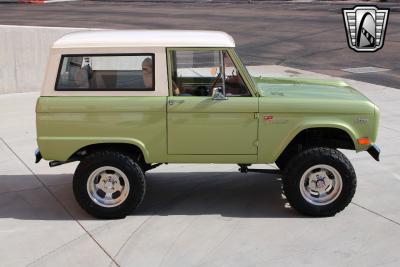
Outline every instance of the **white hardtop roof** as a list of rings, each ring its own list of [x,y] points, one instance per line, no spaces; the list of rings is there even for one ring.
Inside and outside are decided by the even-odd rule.
[[[60,38],[53,44],[53,48],[74,48],[97,47],[236,47],[233,38],[225,32],[215,31],[206,31],[170,30],[92,30],[90,31],[81,31],[68,34]]]

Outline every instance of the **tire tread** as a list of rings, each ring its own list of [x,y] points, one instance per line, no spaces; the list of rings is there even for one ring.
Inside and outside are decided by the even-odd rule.
[[[290,160],[283,172],[283,188],[285,196],[293,208],[306,215],[319,217],[326,216],[333,216],[347,207],[351,201],[355,193],[357,183],[355,171],[352,165],[345,155],[336,149],[321,147],[313,147],[305,150],[299,153]],[[300,192],[297,192],[299,179],[303,173],[304,166],[308,166],[314,162],[319,160],[317,159],[330,160],[342,165],[344,170],[346,171],[345,176],[342,172],[343,188],[341,194],[344,192],[344,198],[340,197],[332,203],[325,206],[314,206],[310,208],[311,204],[305,203],[306,202],[301,196],[302,202],[299,198]],[[350,183],[345,187],[346,183]],[[298,177],[295,179],[292,177]]]
[[[145,197],[146,186],[144,174],[139,165],[130,157],[122,152],[109,150],[100,150],[102,151],[97,151],[90,154],[80,162],[75,172],[73,180],[73,189],[75,197],[82,208],[92,215],[98,218],[107,219],[123,218],[139,206]],[[111,208],[105,208],[97,205],[89,198],[86,190],[86,186],[88,175],[92,171],[93,166],[104,164],[104,165],[108,165],[111,161],[111,165],[117,163],[122,164],[129,171],[128,179],[132,182],[130,179],[134,179],[134,190],[134,195],[126,200],[119,206]],[[135,177],[129,177],[131,175]]]

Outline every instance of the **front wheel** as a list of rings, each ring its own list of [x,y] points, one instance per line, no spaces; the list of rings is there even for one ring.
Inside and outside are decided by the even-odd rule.
[[[82,208],[92,215],[98,218],[110,219],[115,218],[122,218],[137,208],[142,201],[145,193],[145,181],[143,172],[137,163],[136,163],[128,156],[119,152],[111,151],[98,151],[88,156],[80,162],[75,172],[73,180],[73,189],[75,197]]]
[[[344,209],[351,201],[356,189],[356,174],[349,160],[340,152],[334,149],[326,148],[312,148],[303,151],[291,159],[284,170],[283,185],[284,192],[291,206],[301,213],[312,216],[332,216]]]

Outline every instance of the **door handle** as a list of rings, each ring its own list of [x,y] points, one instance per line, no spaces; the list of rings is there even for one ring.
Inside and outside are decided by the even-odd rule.
[[[171,105],[184,103],[184,100],[176,100],[170,99],[169,101],[168,99],[168,104]]]

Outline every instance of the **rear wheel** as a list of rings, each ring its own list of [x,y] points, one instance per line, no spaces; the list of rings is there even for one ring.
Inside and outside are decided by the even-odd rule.
[[[313,216],[332,216],[344,209],[351,201],[356,189],[356,177],[354,169],[348,159],[340,152],[334,149],[326,148],[311,148],[301,152],[289,161],[284,171],[283,184],[283,188],[286,196],[291,206],[301,213]]]
[[[99,151],[90,155],[81,161],[74,174],[73,187],[75,197],[82,208],[95,217],[108,219],[115,218],[123,218],[139,206],[143,199],[145,192],[145,181],[143,172],[137,163],[136,163],[128,156],[119,152],[111,151]]]

